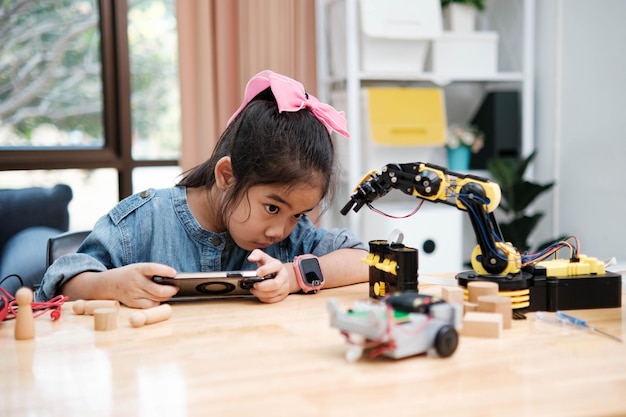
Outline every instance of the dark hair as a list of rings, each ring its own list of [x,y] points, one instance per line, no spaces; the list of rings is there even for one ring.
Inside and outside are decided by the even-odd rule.
[[[287,185],[312,182],[314,173],[318,173],[321,180],[320,186],[325,200],[332,201],[335,193],[335,179],[336,173],[334,147],[329,133],[325,126],[312,112],[305,108],[295,112],[279,112],[276,102],[269,87],[251,100],[223,132],[210,158],[203,163],[188,171],[178,185],[190,187],[212,187],[215,183],[215,166],[222,157],[230,155],[235,183],[225,197],[222,213],[227,212],[245,197],[251,187],[257,185]]]

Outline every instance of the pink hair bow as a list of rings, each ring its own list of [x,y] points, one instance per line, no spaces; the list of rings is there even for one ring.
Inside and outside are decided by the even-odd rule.
[[[295,112],[305,108],[309,109],[326,127],[330,134],[333,130],[347,138],[349,138],[347,123],[343,112],[339,112],[333,107],[327,104],[321,102],[315,97],[307,93],[303,85],[299,82],[283,75],[275,73],[269,70],[265,70],[257,74],[251,78],[246,87],[243,102],[237,110],[231,117],[228,122],[229,125],[234,119],[253,98],[262,91],[269,87],[276,99],[279,112]]]

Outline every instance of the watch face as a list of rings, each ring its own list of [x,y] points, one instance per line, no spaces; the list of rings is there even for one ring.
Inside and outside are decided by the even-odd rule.
[[[300,262],[301,274],[305,283],[311,286],[318,286],[322,284],[323,280],[322,272],[321,271],[318,260],[315,258],[310,258],[308,259],[302,259]]]

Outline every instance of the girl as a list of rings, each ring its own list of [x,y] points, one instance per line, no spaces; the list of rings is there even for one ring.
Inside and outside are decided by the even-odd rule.
[[[346,229],[317,229],[307,217],[328,195],[332,197],[335,178],[335,157],[330,132],[335,131],[348,137],[344,115],[306,93],[301,83],[267,70],[249,80],[242,105],[231,118],[209,160],[189,171],[175,187],[141,192],[125,199],[99,220],[76,254],[62,256],[48,269],[36,294],[36,301],[48,300],[61,292],[73,299],[115,299],[130,307],[143,308],[153,307],[175,295],[177,287],[156,284],[151,280],[154,275],[172,277],[178,272],[233,270],[256,270],[258,277],[274,273],[276,278],[256,283],[251,291],[262,302],[272,303],[283,300],[288,294],[300,291],[292,263],[295,256],[309,253],[318,256],[325,279],[324,287],[334,287],[366,281],[368,277],[367,265],[360,260],[368,254],[365,245]]]

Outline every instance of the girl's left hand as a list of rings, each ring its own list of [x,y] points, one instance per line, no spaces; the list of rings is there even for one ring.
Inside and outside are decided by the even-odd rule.
[[[258,276],[264,276],[275,273],[275,277],[255,284],[250,292],[261,301],[267,303],[273,303],[281,301],[287,297],[291,291],[297,284],[293,270],[286,266],[290,264],[284,264],[280,261],[270,256],[261,250],[254,249],[248,257],[248,261],[257,263],[259,267],[256,272]]]

